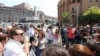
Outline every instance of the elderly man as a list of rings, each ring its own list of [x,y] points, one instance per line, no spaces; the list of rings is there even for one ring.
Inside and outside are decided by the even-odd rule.
[[[12,28],[11,24],[10,26],[9,24],[6,28],[7,30],[11,30]]]
[[[9,24],[6,28],[6,34],[10,34],[10,31],[13,27],[10,25]]]
[[[7,44],[5,45],[4,56],[26,56],[26,54],[25,54],[21,43],[23,38],[23,31],[21,29],[17,28],[13,29],[9,32],[12,33],[10,37],[12,38],[7,42]]]

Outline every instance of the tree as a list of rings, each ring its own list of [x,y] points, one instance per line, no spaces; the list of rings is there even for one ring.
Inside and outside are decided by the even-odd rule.
[[[49,21],[48,19],[47,19],[45,19],[45,23],[47,23],[48,25]]]
[[[62,13],[62,22],[65,23],[69,23],[69,16],[67,12],[63,12],[65,13]]]
[[[82,18],[79,20],[81,24],[83,23],[84,24],[88,24],[92,25],[96,23],[99,23],[100,21],[99,17],[100,19],[100,8],[94,7],[95,6],[88,8],[89,9],[82,14]]]

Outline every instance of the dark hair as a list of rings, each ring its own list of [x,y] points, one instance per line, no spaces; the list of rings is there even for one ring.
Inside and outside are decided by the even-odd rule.
[[[22,30],[19,28],[14,28],[10,30],[10,36],[12,40],[13,38],[14,37],[12,36],[17,35],[16,29],[17,31],[17,29]]]
[[[39,28],[42,26],[38,25],[36,26]]]
[[[44,24],[41,24],[41,26],[44,26]]]
[[[32,43],[32,41],[36,40],[34,39],[36,38],[32,36],[32,37],[29,38],[30,43]]]
[[[4,31],[2,30],[4,29],[0,28],[0,32]]]
[[[100,42],[99,44],[95,44],[94,46],[96,53],[95,55],[98,56],[100,56]]]
[[[46,47],[42,53],[42,56],[68,56],[68,55],[67,51],[63,48],[58,46],[49,46],[47,47]]]
[[[51,25],[49,25],[48,29],[52,29],[53,26]]]
[[[8,36],[7,34],[0,34],[0,41],[1,43],[4,39],[5,41]]]
[[[100,34],[96,36],[98,37],[97,38],[100,40]]]
[[[38,33],[38,39],[40,34],[41,35],[43,36],[41,37],[45,37],[45,35],[43,31],[41,30],[39,30]]]
[[[92,56],[92,54],[91,50],[87,47],[83,45],[77,44],[75,44],[73,45],[68,48],[68,52],[70,56]]]
[[[94,43],[94,44],[89,43],[85,45],[93,52],[95,51],[95,53],[96,51],[95,56],[100,56],[100,43],[98,44]]]
[[[36,41],[36,38],[33,36],[29,38],[29,41],[32,45],[32,42]],[[34,46],[30,45],[29,50],[32,50],[30,49]]]

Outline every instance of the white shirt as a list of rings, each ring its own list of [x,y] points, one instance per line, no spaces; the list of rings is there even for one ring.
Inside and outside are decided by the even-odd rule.
[[[39,40],[39,49],[44,49],[46,47],[47,39],[43,38],[44,39]]]
[[[33,28],[29,28],[28,33],[29,38],[30,37],[35,35],[34,34],[35,32]]]
[[[44,26],[42,29],[43,32],[46,32],[46,28]]]
[[[10,39],[5,46],[4,55],[5,56],[26,56],[25,52],[24,54],[23,48],[20,42]]]
[[[53,34],[51,29],[48,29],[46,38],[49,40],[53,40]]]
[[[28,30],[22,34],[24,34],[24,35],[29,37],[29,35]]]

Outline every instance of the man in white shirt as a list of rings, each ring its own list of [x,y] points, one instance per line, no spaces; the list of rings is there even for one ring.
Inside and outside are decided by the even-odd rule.
[[[23,31],[21,29],[17,28],[15,29],[13,29],[9,32],[11,33],[10,36],[11,34],[11,39],[6,43],[4,52],[4,56],[26,56],[26,54],[24,52],[21,42],[23,38]]]
[[[28,36],[30,37],[34,36],[34,34],[35,32],[32,24],[30,24],[30,28],[28,30]]]

